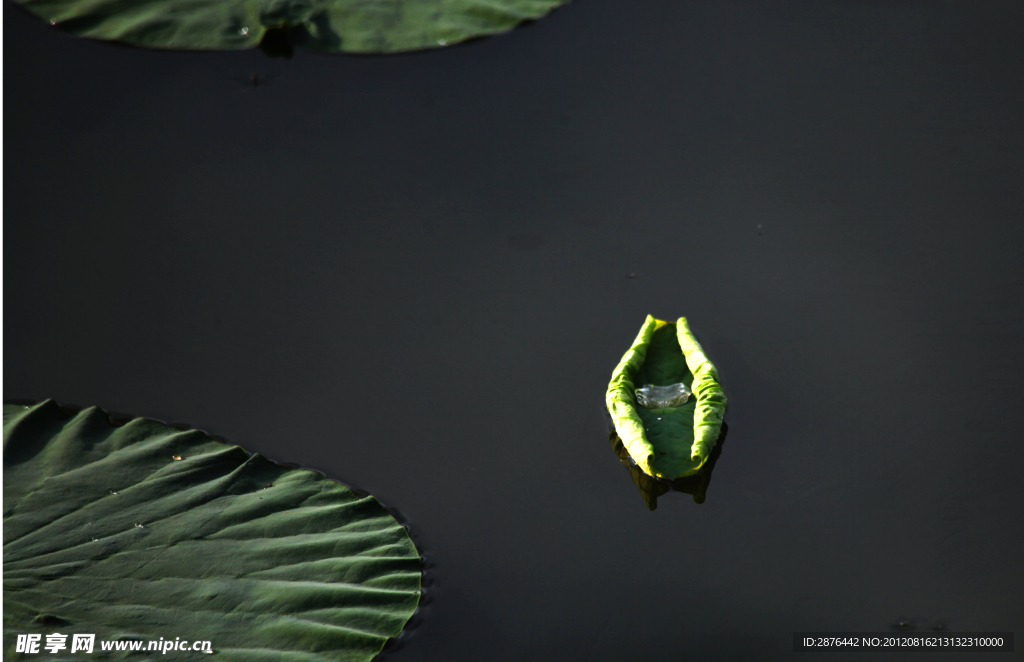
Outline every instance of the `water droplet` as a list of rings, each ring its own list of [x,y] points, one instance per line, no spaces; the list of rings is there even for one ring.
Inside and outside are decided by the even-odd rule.
[[[117,491],[111,490],[110,493],[112,495],[118,495],[119,493]]]
[[[143,524],[139,523],[137,523],[133,526],[136,528],[145,528]]]
[[[173,455],[172,458],[173,460],[178,461],[182,460],[182,456],[178,455]]]
[[[440,40],[437,42],[439,46],[445,46],[447,45],[447,41],[445,40]]]
[[[244,36],[245,35],[247,35],[249,30],[248,27],[242,27],[239,31],[240,34]]]
[[[50,22],[51,25],[56,25],[57,21],[56,19],[51,19]],[[28,408],[27,406],[26,408]]]
[[[93,543],[94,542],[98,542],[100,540],[97,538],[92,538]]]

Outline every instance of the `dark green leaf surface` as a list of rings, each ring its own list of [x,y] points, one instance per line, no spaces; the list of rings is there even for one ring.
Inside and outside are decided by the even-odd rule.
[[[371,660],[389,637],[397,636],[418,606],[421,562],[408,534],[373,497],[362,497],[313,471],[289,469],[193,430],[184,431],[141,417],[115,428],[100,409],[89,408],[68,419],[51,400],[35,406],[4,405],[3,559],[5,659],[68,659],[69,655],[20,655],[13,652],[16,633],[94,633],[98,640],[176,638],[212,641],[214,656],[171,652],[152,659],[280,660],[284,661]],[[113,660],[130,654],[108,653]],[[135,653],[130,659],[151,659]]]
[[[568,0],[18,0],[22,5],[40,17],[74,34],[99,39],[115,40],[139,46],[174,49],[241,49],[257,46],[268,29],[287,28],[301,45],[321,52],[388,53],[434,48],[481,36],[509,30],[524,21],[539,18]]]

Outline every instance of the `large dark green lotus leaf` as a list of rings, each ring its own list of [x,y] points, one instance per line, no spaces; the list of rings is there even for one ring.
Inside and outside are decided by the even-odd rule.
[[[568,0],[17,0],[30,11],[74,34],[93,38],[115,40],[139,46],[175,49],[241,49],[257,46],[268,29],[289,28],[301,44],[318,52],[387,53],[433,48],[511,29],[526,20],[539,18]]]
[[[70,637],[64,655],[14,653],[17,633],[64,633],[97,634],[97,640],[176,638],[211,641],[215,659],[246,661],[318,662],[371,660],[389,638],[397,636],[418,606],[422,563],[408,534],[373,497],[362,497],[313,471],[286,468],[234,446],[225,445],[196,430],[184,431],[141,417],[115,428],[97,407],[66,418],[52,400],[31,407],[4,405],[3,553],[4,659],[69,659]],[[129,659],[197,659],[198,653],[136,654]],[[120,659],[129,653],[109,653],[107,659]]]

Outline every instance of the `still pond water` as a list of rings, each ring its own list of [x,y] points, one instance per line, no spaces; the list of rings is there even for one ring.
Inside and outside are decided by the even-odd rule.
[[[377,57],[155,52],[68,37],[5,3],[4,397],[88,405],[195,425],[276,460],[300,463],[373,494],[405,515],[430,565],[429,601],[412,629],[383,657],[390,662],[564,660],[788,660],[794,630],[888,630],[901,620],[920,631],[1024,631],[1024,410],[1020,403],[1024,374],[1024,6],[1017,2],[744,1],[728,2],[583,0],[510,34],[435,52]],[[602,399],[609,375],[648,313],[667,320],[684,314],[716,364],[729,397],[728,434],[700,500],[678,490],[659,496],[652,512],[610,443]],[[801,659],[854,659],[824,652]],[[968,661],[970,653],[929,658]]]

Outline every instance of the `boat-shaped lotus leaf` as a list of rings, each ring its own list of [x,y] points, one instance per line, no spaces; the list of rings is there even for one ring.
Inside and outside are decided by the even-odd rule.
[[[719,436],[726,406],[726,397],[719,383],[717,370],[692,334],[686,319],[681,317],[675,322],[667,322],[648,316],[633,344],[613,372],[606,396],[606,404],[616,431],[629,455],[640,469],[648,475],[667,480],[694,475],[705,465]],[[682,396],[663,403],[649,402],[645,392],[679,392]]]

